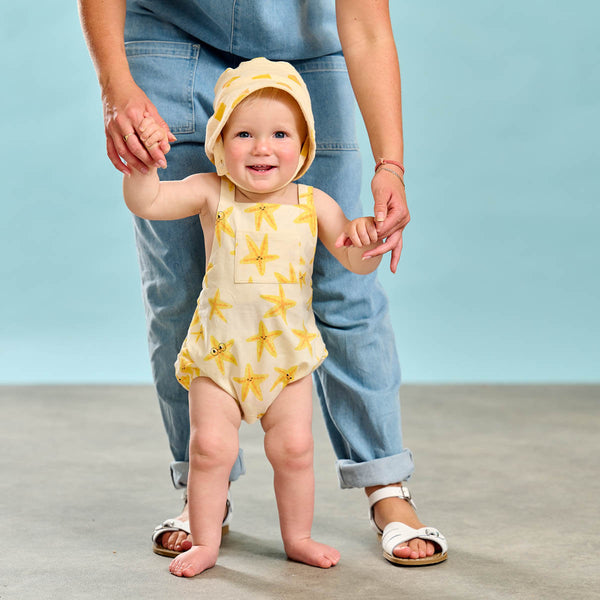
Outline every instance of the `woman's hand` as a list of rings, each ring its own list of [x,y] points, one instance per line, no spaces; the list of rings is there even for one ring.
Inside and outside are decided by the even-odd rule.
[[[375,204],[374,213],[379,240],[385,239],[383,244],[368,254],[373,255],[380,255],[391,250],[390,269],[395,274],[399,262],[403,243],[402,235],[404,229],[408,224],[410,220],[402,174],[398,168],[386,165],[384,167],[380,167],[373,178],[371,186]]]
[[[107,154],[115,168],[124,174],[131,174],[131,167],[145,174],[149,167],[166,168],[166,155],[170,149],[170,143],[176,140],[165,121],[161,117],[156,108],[139,86],[132,79],[117,86],[107,86],[102,93],[107,150]],[[159,144],[150,144],[148,148],[144,142],[147,138],[140,127],[146,114],[155,120],[166,132],[165,138]]]

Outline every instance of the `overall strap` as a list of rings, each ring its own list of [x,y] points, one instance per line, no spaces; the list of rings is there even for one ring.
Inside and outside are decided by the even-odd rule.
[[[222,208],[226,208],[234,204],[235,198],[235,185],[225,176],[221,176],[221,185],[219,203],[219,210]]]
[[[308,186],[304,184],[298,184],[298,204],[313,204],[313,186]]]

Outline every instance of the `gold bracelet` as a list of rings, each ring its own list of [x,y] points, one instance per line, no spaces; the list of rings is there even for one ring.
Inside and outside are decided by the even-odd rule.
[[[400,175],[395,171],[391,169],[381,166],[376,172],[375,174],[381,170],[387,171],[397,177],[401,182],[404,187],[405,187],[405,185],[404,181]]]

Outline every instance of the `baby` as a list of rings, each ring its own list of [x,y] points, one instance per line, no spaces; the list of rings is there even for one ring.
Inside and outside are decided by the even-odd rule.
[[[218,173],[198,173],[179,181],[160,182],[155,168],[144,174],[134,171],[124,178],[124,198],[132,213],[151,220],[178,219],[198,214],[204,234],[207,260],[206,272],[198,304],[175,366],[178,380],[188,390],[191,421],[188,496],[193,547],[174,559],[169,568],[174,575],[191,577],[215,565],[217,560],[230,471],[238,455],[238,432],[242,418],[249,423],[260,420],[265,433],[265,452],[274,469],[274,485],[285,552],[290,559],[326,569],[338,563],[339,551],[311,539],[314,499],[312,420],[312,373],[328,356],[311,308],[312,295],[311,276],[317,237],[348,270],[363,274],[373,271],[379,264],[377,232],[372,216],[349,221],[333,198],[315,188],[293,183],[307,171],[315,155],[314,122],[307,88],[297,71],[289,64],[257,58],[225,71],[215,86],[214,114],[207,124],[206,151]],[[167,135],[147,114],[140,125],[147,148],[164,140]]]

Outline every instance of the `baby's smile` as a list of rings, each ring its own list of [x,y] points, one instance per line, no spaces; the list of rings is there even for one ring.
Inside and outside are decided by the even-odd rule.
[[[271,165],[261,164],[257,164],[259,165],[249,165],[248,168],[254,171],[261,173],[268,172],[276,168],[275,166]]]

